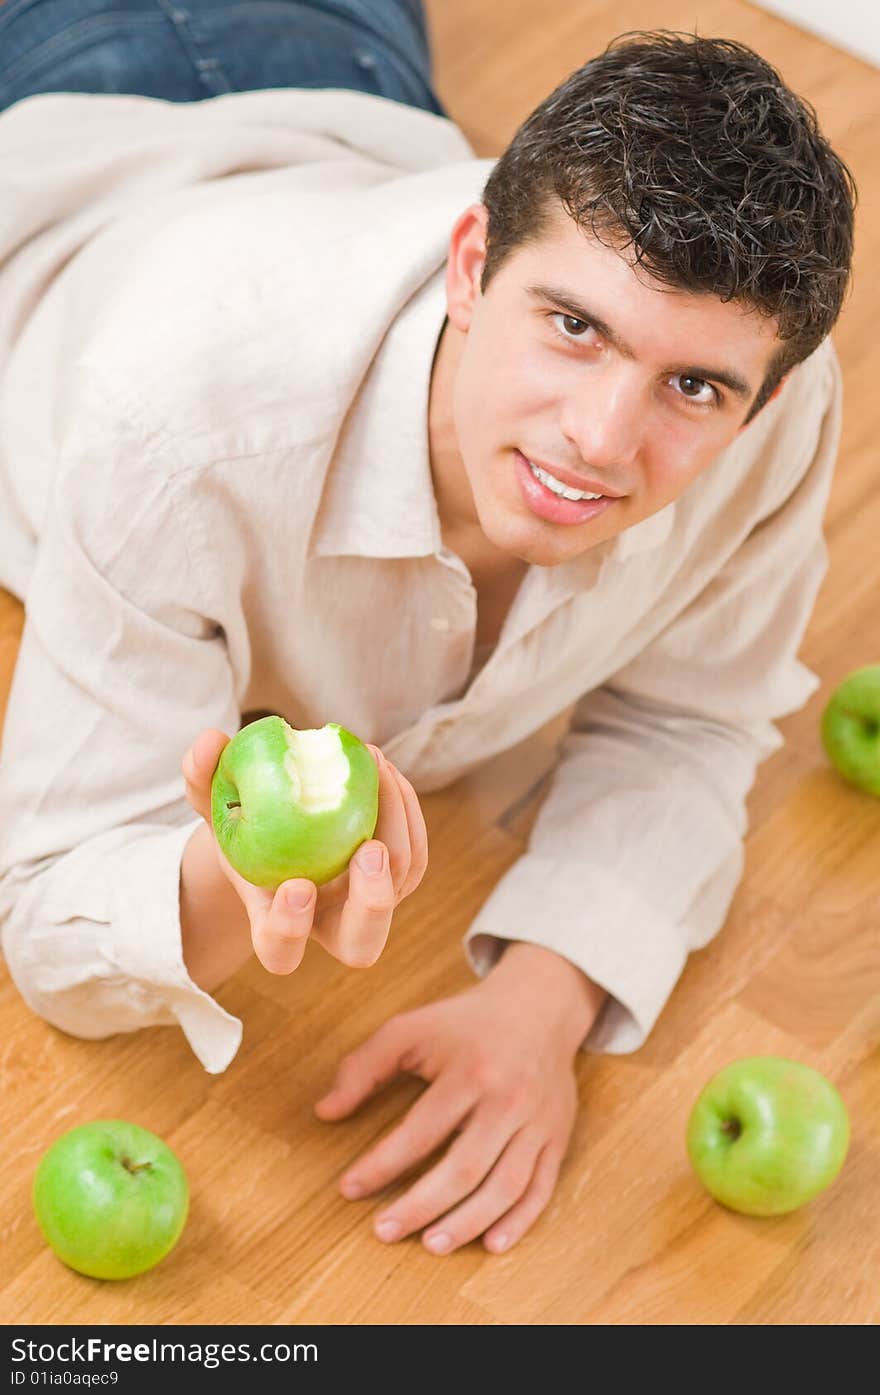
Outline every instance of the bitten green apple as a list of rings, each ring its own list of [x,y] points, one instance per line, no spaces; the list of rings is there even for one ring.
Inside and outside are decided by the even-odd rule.
[[[243,727],[224,748],[211,783],[212,827],[225,858],[240,875],[255,885],[274,888],[287,879],[302,877],[321,885],[342,872],[361,843],[372,837],[378,818],[378,767],[371,753],[357,737],[334,722],[317,729],[297,730],[279,716],[267,716]]]
[[[833,693],[824,710],[821,725],[822,740],[829,759],[841,777],[870,794],[880,798],[880,663],[857,669],[846,677]]]
[[[743,1058],[727,1066],[708,1082],[693,1106],[687,1126],[687,1149],[691,1164],[710,1195],[730,1209],[756,1216],[783,1214],[795,1210],[821,1192],[834,1180],[843,1165],[849,1145],[849,1122],[846,1108],[835,1086],[816,1070],[780,1056]]]
[[[111,1119],[79,1125],[58,1138],[41,1158],[34,1179],[32,1195],[35,1216],[47,1242],[66,1265],[89,1277],[112,1280],[126,1279],[153,1267],[168,1254],[179,1238],[187,1218],[189,1193],[186,1176],[179,1160],[169,1146],[148,1130],[123,1120]]]

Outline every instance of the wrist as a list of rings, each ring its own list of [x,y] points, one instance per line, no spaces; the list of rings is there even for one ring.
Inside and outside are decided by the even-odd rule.
[[[211,992],[238,970],[251,957],[252,947],[249,923],[246,912],[234,889],[221,870],[211,829],[203,822],[194,832],[183,852],[180,874],[180,921],[182,954],[189,977],[206,992]]]
[[[524,941],[508,941],[488,977],[494,985],[516,995],[519,1001],[540,1005],[561,1028],[567,1046],[573,1054],[578,1050],[598,1017],[608,997],[607,992],[591,980],[581,969],[558,953],[543,946]]]

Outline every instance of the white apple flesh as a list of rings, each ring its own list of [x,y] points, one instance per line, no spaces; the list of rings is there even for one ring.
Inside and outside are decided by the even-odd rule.
[[[267,716],[242,728],[223,750],[212,783],[212,824],[221,850],[233,868],[254,885],[273,888],[291,878],[307,878],[320,886],[342,872],[361,843],[372,837],[378,818],[378,767],[370,751],[356,736],[334,722],[317,729],[297,730],[279,716]]]

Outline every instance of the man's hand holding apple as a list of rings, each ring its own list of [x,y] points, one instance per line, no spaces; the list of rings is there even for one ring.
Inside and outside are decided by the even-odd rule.
[[[299,966],[310,936],[341,962],[357,968],[374,964],[386,944],[394,908],[421,883],[428,862],[427,833],[419,801],[410,783],[375,746],[368,746],[378,767],[379,785],[378,820],[372,837],[358,848],[348,867],[332,880],[319,886],[303,877],[288,879],[275,888],[256,886],[235,871],[221,851],[211,825],[211,781],[229,736],[210,728],[199,735],[182,761],[188,803],[206,821],[201,836],[210,839],[217,864],[247,913],[253,950],[266,969],[275,974],[288,974]],[[221,977],[209,966],[199,975],[189,970],[207,986]],[[207,956],[199,954],[200,967]]]

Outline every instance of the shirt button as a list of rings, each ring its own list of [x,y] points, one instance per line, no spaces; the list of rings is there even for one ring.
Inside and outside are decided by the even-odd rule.
[[[450,621],[445,617],[432,617],[430,621],[430,627],[436,631],[447,632],[450,630]]]

